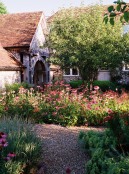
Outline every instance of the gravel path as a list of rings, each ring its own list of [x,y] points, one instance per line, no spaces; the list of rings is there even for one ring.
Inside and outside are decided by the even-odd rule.
[[[72,174],[85,174],[85,166],[86,162],[88,159],[88,155],[84,153],[84,152],[78,145],[78,134],[81,130],[88,131],[86,130],[91,130],[91,128],[83,127],[72,127],[68,128],[55,125],[49,125],[45,124],[41,125],[39,124],[35,126],[35,127],[38,134],[43,141],[43,151],[41,159],[41,165],[42,163],[44,170],[45,168],[45,172],[41,171],[38,173],[45,174],[66,174],[66,169],[69,168],[72,170]],[[92,130],[97,130],[94,128],[92,128]]]

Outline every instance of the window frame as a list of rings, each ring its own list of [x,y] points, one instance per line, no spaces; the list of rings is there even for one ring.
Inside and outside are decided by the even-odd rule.
[[[73,68],[69,68],[70,70],[70,74],[68,75],[65,74],[65,70],[64,69],[63,76],[77,76],[78,77],[79,76],[79,72],[78,68],[76,68],[78,73],[77,75],[73,75],[72,71],[73,73],[73,69],[75,69],[75,67]]]
[[[129,66],[129,64],[124,63],[122,71],[127,72],[129,71],[129,68],[126,67]]]

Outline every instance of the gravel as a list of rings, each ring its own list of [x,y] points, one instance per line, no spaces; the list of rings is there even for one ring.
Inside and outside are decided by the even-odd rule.
[[[35,129],[39,137],[41,138],[43,146],[42,145],[41,163],[41,167],[39,171],[38,170],[38,174],[66,174],[66,169],[70,168],[72,174],[84,174],[86,173],[85,169],[85,165],[88,159],[88,154],[87,154],[79,147],[78,142],[78,133],[83,130],[83,131],[94,130],[102,130],[98,128],[78,127],[69,127],[69,128],[56,125],[40,124],[35,125]]]

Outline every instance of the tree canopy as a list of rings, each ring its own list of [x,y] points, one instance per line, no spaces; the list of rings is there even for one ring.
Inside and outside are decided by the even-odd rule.
[[[6,14],[7,12],[7,10],[4,4],[2,4],[4,3],[0,1],[0,14]]]
[[[122,67],[122,60],[129,62],[129,36],[127,35],[122,36],[122,24],[117,20],[114,26],[109,24],[105,25],[103,22],[103,15],[102,15],[104,11],[103,7],[99,6],[93,6],[89,8],[80,8],[68,9],[60,11],[51,24],[50,35],[49,33],[48,43],[49,47],[57,51],[51,58],[51,60],[54,64],[58,64],[62,69],[69,67],[78,67],[81,76],[83,80],[91,81],[95,79],[97,75],[98,69],[105,69],[109,68],[113,70],[117,67]]]

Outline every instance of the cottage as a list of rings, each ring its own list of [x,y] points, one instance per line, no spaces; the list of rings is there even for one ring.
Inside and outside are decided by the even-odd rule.
[[[32,12],[28,13],[5,14],[0,15],[0,42],[2,46],[0,48],[1,49],[0,54],[0,78],[1,76],[2,78],[4,73],[4,77],[3,79],[0,84],[0,87],[4,87],[7,82],[8,82],[8,78],[10,84],[16,82],[26,82],[33,85],[41,85],[44,83],[48,83],[49,81],[49,65],[46,60],[49,56],[49,53],[48,48],[43,48],[43,46],[45,42],[45,35],[47,31],[47,26],[45,17],[43,13],[44,12]],[[15,61],[16,67],[13,67],[13,72],[15,69],[15,75],[10,73],[10,72],[11,61],[12,61],[13,65]],[[2,62],[4,62],[5,67],[3,69]]]

